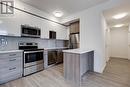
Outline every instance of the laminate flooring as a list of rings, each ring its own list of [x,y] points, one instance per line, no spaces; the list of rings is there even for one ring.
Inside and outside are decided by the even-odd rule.
[[[82,79],[81,86],[82,87],[130,87],[130,61],[128,60],[116,58],[111,58],[109,62],[108,62],[106,67],[103,73],[102,74],[91,72],[86,73]],[[63,64],[60,64],[42,71],[32,75],[25,77],[9,82],[5,84],[0,85],[0,87],[72,87],[72,85],[70,83],[66,82],[63,76]]]

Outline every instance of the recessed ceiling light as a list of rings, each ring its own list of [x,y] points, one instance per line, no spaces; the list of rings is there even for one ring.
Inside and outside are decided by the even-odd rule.
[[[125,25],[123,24],[120,24],[113,26],[117,28],[119,27],[123,27]]]
[[[58,17],[62,17],[63,16],[63,12],[59,11],[55,11],[54,13],[53,11],[54,16]]]
[[[117,19],[119,19],[123,18],[129,14],[127,13],[123,13],[115,15],[111,18]]]

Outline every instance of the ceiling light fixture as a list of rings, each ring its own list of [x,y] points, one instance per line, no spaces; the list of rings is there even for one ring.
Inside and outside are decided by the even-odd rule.
[[[127,13],[123,13],[115,15],[111,18],[117,19],[120,19],[125,17],[129,14]]]
[[[123,27],[125,25],[123,24],[117,24],[119,25],[115,25],[114,27],[119,28],[119,27]]]
[[[62,17],[63,15],[64,14],[60,11],[57,11],[53,12],[54,16],[57,17]]]

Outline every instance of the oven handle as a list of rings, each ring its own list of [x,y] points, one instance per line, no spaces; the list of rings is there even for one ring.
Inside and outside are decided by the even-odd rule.
[[[41,51],[30,51],[24,52],[25,54],[30,53],[42,52],[44,52],[44,50],[39,50]]]

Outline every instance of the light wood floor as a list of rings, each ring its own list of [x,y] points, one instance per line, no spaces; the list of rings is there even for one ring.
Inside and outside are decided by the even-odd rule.
[[[83,77],[81,87],[130,87],[130,61],[122,59],[116,59],[112,58],[108,63],[106,68],[103,74],[101,74],[90,72],[88,73]],[[67,83],[64,78],[63,75],[63,66],[62,64],[50,68],[41,72],[34,74],[30,76],[29,76],[16,80],[10,82],[2,85],[0,85],[0,87],[72,87],[71,84]]]

